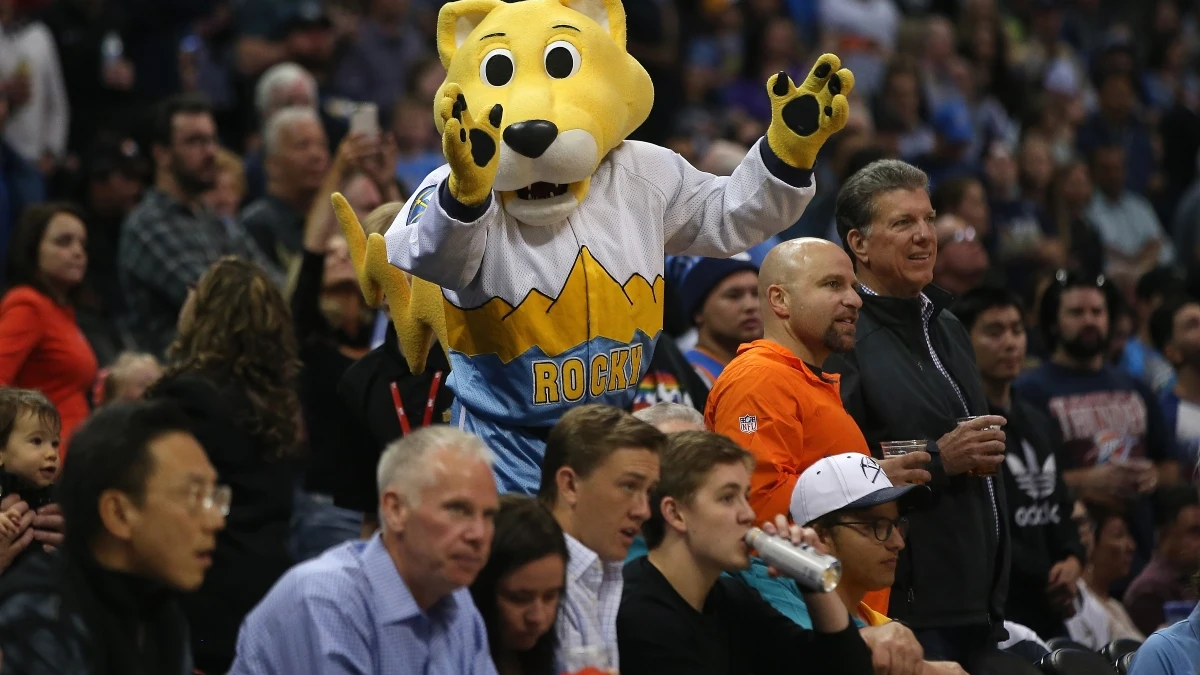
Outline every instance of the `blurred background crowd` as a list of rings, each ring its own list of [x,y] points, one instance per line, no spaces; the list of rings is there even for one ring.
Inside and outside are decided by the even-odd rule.
[[[230,459],[267,520],[286,522],[292,509],[291,470],[269,460],[310,449],[297,512],[357,489],[366,496],[337,501],[354,517],[318,523],[292,553],[301,559],[350,534],[374,511],[374,454],[353,477],[335,452],[353,434],[376,433],[371,401],[361,405],[362,420],[329,413],[345,406],[347,369],[370,392],[375,370],[407,370],[399,358],[372,352],[389,339],[386,318],[364,306],[349,255],[327,202],[330,192],[343,191],[361,219],[385,202],[407,200],[411,188],[444,162],[431,104],[445,74],[434,45],[438,0],[0,0],[0,275],[9,291],[0,302],[0,384],[43,390],[62,415],[63,439],[99,404],[153,391],[236,415],[251,409],[258,418],[249,465]],[[1147,415],[1128,443],[1146,456],[1180,462],[1183,479],[1195,481],[1200,433],[1200,303],[1179,301],[1200,296],[1200,15],[1194,2],[1178,0],[627,0],[628,49],[650,72],[655,88],[654,112],[632,137],[672,148],[704,171],[729,175],[772,117],[764,82],[781,70],[799,82],[820,53],[835,52],[855,75],[849,125],[827,143],[816,163],[816,196],[802,217],[765,246],[798,236],[840,240],[834,222],[835,197],[846,178],[878,158],[902,158],[928,173],[937,221],[935,284],[959,297],[982,285],[1007,287],[1023,302],[1029,368],[1088,330],[1098,331],[1109,364],[1146,390]],[[668,260],[668,345],[660,363],[682,353],[694,370],[654,366],[639,408],[666,400],[703,407],[702,394],[741,344],[762,337],[762,322],[745,318],[757,310],[754,252],[750,264],[714,270],[695,260]],[[1155,547],[1155,520],[1099,522],[1093,545],[1138,555],[1108,575],[1119,590],[1145,566]],[[1103,289],[1105,318],[1071,329],[1040,307],[1044,290],[1057,284],[1061,293],[1083,286]],[[259,555],[250,545],[245,559],[257,597],[227,606],[238,585],[200,611],[234,626],[292,559]],[[436,347],[429,357],[439,380],[412,382],[394,397],[411,411],[447,409],[450,393],[437,385],[448,366]],[[1021,390],[1069,431],[1071,417],[1055,407],[1054,382],[1033,375]],[[1159,528],[1200,514],[1192,499],[1159,513]],[[218,402],[187,379],[189,373],[219,371]],[[352,132],[364,104],[373,104],[380,135]],[[677,385],[700,376],[687,398],[673,394],[661,372],[672,371]],[[1140,637],[1162,624],[1157,613],[1131,631]],[[1200,547],[1199,521],[1186,530],[1190,547]],[[255,308],[252,319],[230,308],[243,300]],[[239,268],[230,255],[260,263]]]
[[[669,146],[705,170],[727,174],[768,124],[770,111],[762,83],[778,70],[801,80],[815,55],[832,50],[856,73],[850,126],[831,141],[817,164],[818,198],[784,236],[836,236],[832,226],[833,200],[843,179],[874,158],[893,155],[916,164],[931,176],[947,239],[957,245],[940,258],[939,283],[956,294],[985,281],[1003,281],[1033,303],[1038,285],[1059,268],[1071,267],[1116,280],[1132,304],[1137,278],[1160,264],[1192,277],[1199,264],[1200,190],[1194,188],[1200,136],[1195,12],[1191,3],[1176,0],[1130,3],[1093,0],[674,0],[648,0],[629,4],[629,49],[651,73],[657,94],[653,114],[632,137]],[[381,127],[392,134],[381,162],[392,168],[400,196],[442,161],[430,103],[444,75],[433,45],[437,0],[198,0],[164,3],[129,0],[6,0],[0,2],[3,147],[0,201],[0,248],[7,249],[23,207],[45,200],[69,200],[81,208],[88,231],[83,324],[103,367],[126,347],[162,354],[170,336],[140,336],[143,308],[121,282],[120,230],[156,179],[155,123],[154,105],[172,94],[193,93],[206,99],[215,122],[211,140],[164,147],[176,173],[218,176],[205,200],[233,233],[244,229],[284,273],[287,252],[299,252],[302,223],[360,102],[375,103]],[[269,119],[282,108],[311,107],[320,125],[292,117],[278,122],[273,139]]]

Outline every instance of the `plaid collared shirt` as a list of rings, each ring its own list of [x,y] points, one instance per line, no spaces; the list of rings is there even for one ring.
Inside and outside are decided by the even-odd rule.
[[[559,639],[558,661],[561,666],[564,662],[563,655],[569,650],[582,647],[602,647],[610,650],[613,668],[618,667],[616,624],[623,588],[623,561],[603,563],[597,554],[570,535],[565,535],[569,555],[566,590],[556,627]]]
[[[119,239],[118,252],[118,277],[127,302],[127,326],[138,348],[162,356],[174,337],[179,312],[187,296],[189,286],[196,283],[213,262],[224,256],[233,255],[263,263],[265,259],[254,243],[238,225],[232,231],[214,215],[202,209],[195,210],[156,189],[150,189],[124,222]],[[270,266],[263,264],[273,280],[282,287],[284,280]]]
[[[930,329],[930,324],[935,312],[934,303],[922,292],[919,297],[921,304],[921,312],[923,335],[928,351],[935,366],[940,374],[948,381],[956,395],[962,407],[964,416],[970,416],[970,410],[960,387],[945,367],[932,344]],[[999,519],[992,476],[985,478],[994,519],[996,535],[999,539]],[[860,284],[860,288],[864,294],[879,297],[878,293],[864,285]]]

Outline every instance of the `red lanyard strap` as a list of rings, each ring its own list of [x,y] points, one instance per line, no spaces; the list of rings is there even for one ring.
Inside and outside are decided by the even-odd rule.
[[[434,410],[443,372],[438,370],[434,375],[424,412],[422,426],[429,426],[432,422]],[[410,425],[400,395],[397,383],[393,382],[389,385],[396,413],[403,435],[408,435],[411,431]]]

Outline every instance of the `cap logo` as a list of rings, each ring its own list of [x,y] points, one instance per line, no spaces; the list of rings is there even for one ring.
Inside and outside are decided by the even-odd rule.
[[[864,476],[871,484],[875,484],[878,478],[883,471],[881,466],[875,462],[872,458],[865,456],[860,460],[860,467]]]

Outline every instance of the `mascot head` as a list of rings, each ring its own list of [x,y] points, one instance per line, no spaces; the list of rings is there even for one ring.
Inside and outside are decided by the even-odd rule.
[[[459,0],[443,6],[438,17],[437,38],[439,54],[448,74],[442,89],[452,82],[460,86],[473,116],[480,117],[496,103],[503,105],[502,138],[498,170],[494,186],[507,213],[530,225],[549,225],[565,220],[586,196],[591,176],[603,158],[646,120],[652,107],[653,91],[648,73],[626,50],[626,20],[621,0]],[[434,111],[439,133],[443,130],[442,120]],[[434,101],[441,101],[441,89]]]

